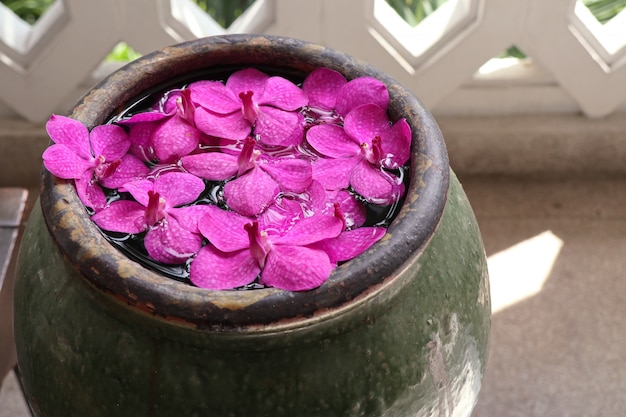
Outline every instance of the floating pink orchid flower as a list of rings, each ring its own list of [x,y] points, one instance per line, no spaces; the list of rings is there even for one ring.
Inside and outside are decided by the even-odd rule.
[[[209,211],[199,222],[199,230],[211,242],[202,248],[191,264],[190,279],[196,286],[212,289],[227,289],[241,286],[251,283],[260,273],[260,280],[262,284],[286,290],[299,291],[311,289],[319,286],[327,279],[334,266],[326,252],[322,249],[313,247],[314,243],[338,236],[342,229],[342,221],[334,216],[317,216],[302,219],[281,234],[262,228],[258,221],[216,207]]]
[[[386,232],[386,228],[382,227],[360,227],[361,225],[353,229],[348,225],[352,222],[346,218],[342,205],[342,201],[347,209],[352,209],[353,203],[350,199],[344,198],[341,202],[337,201],[333,203],[334,212],[334,216],[341,220],[343,225],[343,230],[337,237],[326,239],[315,244],[314,247],[320,248],[329,254],[331,262],[335,264],[352,259],[361,254],[384,236]]]
[[[187,155],[196,149],[200,142],[201,133],[194,125],[194,118],[195,108],[190,98],[191,92],[187,89],[174,90],[168,94],[163,102],[153,111],[138,113],[127,119],[119,120],[119,124],[128,126],[130,139],[132,143],[131,152],[144,161],[149,162],[170,163],[178,160],[183,156]]]
[[[152,167],[151,174],[156,174],[175,171],[180,172],[187,172],[206,180],[224,182],[223,193],[224,199],[231,209],[245,216],[253,216],[259,214],[272,205],[279,192],[299,193],[305,190],[312,181],[312,167],[308,161],[294,157],[286,158],[277,158],[264,154],[261,150],[256,148],[256,141],[249,137],[244,140],[239,153],[228,153],[216,151],[195,153],[184,156],[177,162],[168,164],[157,164]]]
[[[355,109],[346,115],[343,127],[332,124],[314,125],[307,133],[307,142],[325,157],[315,161],[313,165],[313,178],[319,181],[329,190],[345,189],[350,185],[356,192],[367,200],[376,204],[387,205],[397,201],[404,192],[404,186],[400,178],[387,171],[395,169],[405,164],[410,156],[411,131],[408,123],[403,118],[391,126],[385,111],[379,106],[372,104],[366,104]]]
[[[309,98],[309,106],[316,109],[330,111],[334,110],[338,115],[345,117],[351,110],[366,104],[375,104],[386,110],[389,102],[389,96],[386,86],[380,81],[371,77],[361,77],[348,81],[337,71],[322,67],[311,72],[304,80],[302,88]]]
[[[46,125],[47,131],[51,139],[55,144],[46,149],[43,154],[44,166],[53,174],[60,178],[67,179],[74,179],[79,197],[86,206],[98,211],[106,206],[106,198],[101,187],[116,188],[127,182],[140,178],[147,174],[148,168],[139,160],[127,152],[131,144],[126,132],[120,127],[115,125],[104,125],[96,126],[90,133],[85,125],[73,119],[64,116],[52,115]]]
[[[128,183],[120,190],[130,193],[135,200],[119,200],[92,216],[92,220],[100,227],[105,230],[132,234],[136,234],[147,231],[144,240],[145,247],[149,255],[157,261],[168,264],[183,263],[200,249],[203,241],[198,228],[198,219],[204,212],[207,206],[178,207],[195,201],[205,187],[202,180],[191,174],[174,172],[161,175],[153,181],[147,179]]]
[[[312,181],[308,189],[301,193],[282,193],[271,207],[259,216],[259,221],[266,230],[275,230],[278,234],[290,228],[298,220],[315,215],[334,215],[342,220],[345,228],[351,229],[361,227],[366,220],[366,209],[364,204],[351,193],[345,190],[328,191],[317,181]],[[341,212],[341,217],[337,215],[337,205]]]
[[[152,109],[132,114],[131,108],[113,124],[95,127],[91,132],[78,121],[53,115],[46,127],[54,143],[44,154],[44,164],[55,176],[74,180],[80,199],[93,210],[92,220],[113,240],[112,232],[126,233],[143,244],[149,258],[163,264],[190,264],[189,280],[201,287],[216,289],[237,288],[251,283],[297,291],[312,289],[322,284],[337,264],[354,258],[383,237],[386,228],[364,226],[371,213],[364,203],[392,206],[404,191],[402,177],[410,150],[411,133],[405,119],[392,124],[386,113],[390,97],[383,82],[367,76],[348,81],[338,72],[321,67],[306,77],[301,88],[287,80],[249,68],[233,73],[225,82],[205,80],[165,92]]]
[[[351,230],[342,231],[339,236],[316,243],[314,247],[322,249],[329,254],[330,261],[334,264],[352,259],[361,254],[384,236],[386,232],[386,228],[382,227],[362,227]]]
[[[251,138],[246,138],[241,152],[237,160],[238,166],[237,178],[226,183],[224,187],[224,195],[226,202],[234,211],[245,216],[253,216],[259,214],[270,206],[280,191],[299,193],[304,191],[312,181],[312,168],[309,162],[301,159],[291,158],[272,158],[262,154],[262,152],[255,148],[256,141]]]
[[[200,81],[189,85],[192,100],[199,105],[195,114],[196,126],[206,134],[212,136],[241,140],[253,133],[263,144],[275,146],[287,146],[301,144],[304,126],[304,117],[297,111],[308,103],[308,99],[302,90],[290,81],[278,76],[271,77],[252,67],[233,73],[224,84],[216,81]]]
[[[236,176],[224,185],[224,198],[229,207],[238,213],[245,216],[253,216],[259,214],[270,206],[280,191],[299,193],[305,190],[311,182],[312,176],[312,169],[310,163],[306,160],[294,158],[274,158],[264,154],[257,146],[257,142],[249,136],[243,142],[242,148],[237,156],[218,152],[209,152],[190,155],[181,158],[181,165],[184,170],[205,179],[217,181],[224,181]]]

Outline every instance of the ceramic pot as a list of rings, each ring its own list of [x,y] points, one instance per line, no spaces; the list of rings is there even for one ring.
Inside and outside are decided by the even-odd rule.
[[[252,35],[230,35],[202,39],[159,50],[127,65],[90,90],[69,115],[91,127],[101,124],[141,96],[194,77],[251,66],[300,77],[322,65],[339,71],[348,79],[369,74],[385,82],[390,93],[389,115],[393,121],[404,116],[412,127],[413,135],[408,194],[398,215],[389,228],[386,237],[362,255],[338,267],[322,287],[307,292],[290,292],[271,288],[246,291],[208,291],[160,275],[136,263],[110,244],[91,222],[72,185],[43,170],[40,201],[30,218],[20,250],[15,293],[15,331],[20,369],[27,398],[36,416],[274,416],[469,416],[478,395],[486,361],[490,323],[490,299],[485,254],[477,224],[465,194],[449,166],[444,141],[435,120],[416,97],[390,77],[345,54],[294,39]]]

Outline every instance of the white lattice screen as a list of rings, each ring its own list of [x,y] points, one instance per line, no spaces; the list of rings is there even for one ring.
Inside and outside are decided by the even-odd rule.
[[[605,116],[624,108],[626,101],[626,10],[602,26],[578,0],[450,0],[415,28],[410,27],[382,0],[257,0],[229,29],[223,29],[189,0],[57,0],[34,26],[27,25],[0,3],[0,114],[17,116],[33,122],[42,122],[53,112],[62,112],[97,78],[112,68],[100,63],[118,42],[125,41],[142,54],[179,41],[226,32],[257,32],[297,37],[329,46],[362,58],[405,83],[437,114],[476,114],[580,112],[592,117]],[[497,65],[490,59],[514,44],[531,58],[523,61],[500,60]]]

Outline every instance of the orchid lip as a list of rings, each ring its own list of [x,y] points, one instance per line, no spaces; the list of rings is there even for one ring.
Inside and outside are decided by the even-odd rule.
[[[251,124],[255,124],[253,123],[257,120],[258,111],[255,104],[252,99],[253,93],[252,91],[240,92],[239,96],[242,101],[242,109],[244,118]]]
[[[145,212],[146,221],[149,226],[154,226],[165,217],[164,215],[165,199],[161,197],[159,193],[152,191],[148,191],[149,202]]]
[[[268,237],[267,232],[263,231],[259,231],[259,225],[257,221],[254,221],[243,226],[248,235],[250,246],[250,252],[255,260],[256,260],[260,268],[264,268],[265,264],[265,260],[270,247],[267,237]]]

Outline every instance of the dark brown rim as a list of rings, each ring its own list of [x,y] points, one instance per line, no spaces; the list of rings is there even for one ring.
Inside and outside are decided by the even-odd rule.
[[[412,126],[413,138],[410,173],[411,178],[404,204],[384,239],[357,258],[337,268],[326,283],[318,289],[305,292],[293,292],[271,289],[248,291],[207,291],[162,276],[135,263],[107,242],[85,213],[72,185],[55,177],[44,169],[42,174],[41,205],[48,228],[64,256],[76,267],[87,281],[105,293],[155,316],[199,328],[224,331],[275,324],[283,320],[313,317],[317,313],[341,307],[371,291],[392,284],[394,273],[408,260],[419,256],[437,228],[446,202],[449,179],[449,165],[442,135],[432,115],[414,95],[393,79],[362,61],[328,48],[291,38],[260,35],[228,35],[205,38],[167,47],[132,62],[109,76],[87,93],[72,110],[70,116],[91,127],[104,123],[127,103],[153,89],[181,78],[181,74],[190,74],[224,66],[268,66],[302,75],[323,66],[339,71],[348,79],[366,75],[375,77],[387,84],[391,99],[389,109],[391,118],[406,118]]]

